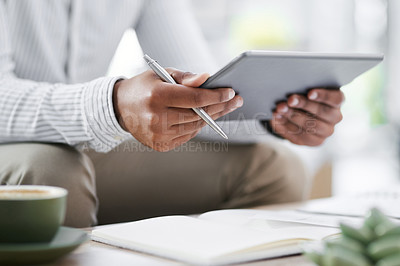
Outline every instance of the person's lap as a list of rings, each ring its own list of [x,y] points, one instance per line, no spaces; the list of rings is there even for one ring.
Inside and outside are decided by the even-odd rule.
[[[220,143],[192,141],[171,152],[163,153],[151,151],[137,142],[126,142],[107,154],[103,154],[92,151],[87,152],[87,156],[65,145],[49,144],[12,144],[0,145],[0,161],[5,162],[0,168],[0,184],[42,184],[66,187],[70,192],[67,225],[84,226],[89,220],[94,218],[85,212],[95,213],[96,199],[95,201],[94,179],[96,179],[97,194],[100,202],[98,217],[100,223],[107,223],[125,221],[161,215],[197,213],[213,209],[246,207],[264,204],[298,200],[304,198],[307,186],[304,170],[300,162],[290,151],[278,144],[229,145]],[[86,220],[80,217],[86,215]]]

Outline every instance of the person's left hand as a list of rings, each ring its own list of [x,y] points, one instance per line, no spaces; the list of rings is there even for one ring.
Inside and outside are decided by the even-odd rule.
[[[273,114],[273,119],[269,122],[274,133],[279,135],[295,144],[313,146],[317,146],[323,143],[326,138],[333,134],[335,125],[342,120],[342,115],[340,109],[341,104],[344,100],[344,95],[340,90],[324,89],[311,89],[306,96],[295,94],[290,96],[286,102],[277,103],[276,109]]]

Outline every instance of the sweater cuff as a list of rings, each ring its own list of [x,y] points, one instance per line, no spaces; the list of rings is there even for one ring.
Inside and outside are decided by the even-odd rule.
[[[86,130],[91,139],[88,146],[98,152],[107,152],[109,151],[126,140],[132,138],[132,135],[121,128],[115,116],[112,98],[113,94],[114,84],[119,80],[124,78],[122,77],[104,77],[92,81],[88,83],[83,96],[83,104],[82,104],[85,123],[86,125]]]

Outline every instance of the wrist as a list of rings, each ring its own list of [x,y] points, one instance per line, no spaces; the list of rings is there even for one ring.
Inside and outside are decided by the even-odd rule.
[[[123,79],[120,79],[115,82],[113,90],[113,97],[112,95],[113,107],[115,116],[119,124],[123,130],[127,131],[124,124],[122,119],[119,101],[121,92],[121,84],[123,81]]]

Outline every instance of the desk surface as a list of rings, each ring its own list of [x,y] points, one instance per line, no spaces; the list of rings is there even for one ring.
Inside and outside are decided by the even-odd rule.
[[[151,266],[164,265],[185,265],[182,263],[178,262],[153,256],[133,251],[123,249],[107,245],[92,241],[88,241],[70,254],[51,264],[46,265],[49,266],[100,266],[117,265],[121,266],[128,265],[147,265]],[[253,262],[240,265],[250,265],[252,266],[265,265],[271,266],[276,265],[283,266],[288,265],[307,266],[316,265],[306,260],[303,256],[297,255],[299,256],[292,256],[274,259]],[[265,206],[259,207],[255,209],[266,209],[270,210],[275,209],[293,209],[302,203],[295,203],[293,204],[288,204]]]

